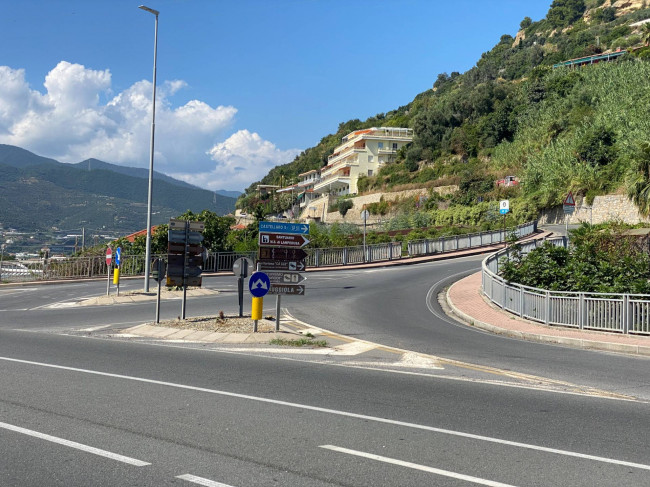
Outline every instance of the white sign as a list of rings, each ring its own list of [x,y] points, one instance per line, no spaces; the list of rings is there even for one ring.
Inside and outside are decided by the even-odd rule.
[[[501,200],[499,206],[500,210],[500,214],[506,215],[509,211],[509,200]]]
[[[369,216],[370,215],[368,210],[363,210],[361,213],[361,217],[364,222],[366,222]]]

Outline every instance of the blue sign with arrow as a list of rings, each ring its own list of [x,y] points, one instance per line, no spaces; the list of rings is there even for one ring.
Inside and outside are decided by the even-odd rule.
[[[251,294],[255,297],[262,297],[268,293],[271,285],[269,277],[266,273],[260,272],[255,272],[250,276],[249,283],[249,290]]]
[[[263,221],[259,221],[259,232],[266,233],[279,233],[305,235],[309,235],[309,225],[301,223],[275,222]]]
[[[121,262],[121,247],[117,247],[115,257],[115,262],[117,266],[119,266]]]

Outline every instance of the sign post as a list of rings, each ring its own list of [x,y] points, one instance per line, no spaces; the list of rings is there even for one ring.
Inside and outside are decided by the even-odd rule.
[[[243,317],[243,288],[245,279],[253,269],[254,265],[252,260],[244,257],[243,257],[236,260],[233,265],[233,271],[234,275],[238,277],[238,291],[239,313],[239,317]]]
[[[503,216],[503,235],[504,247],[508,246],[507,245],[506,230],[506,216],[509,211],[509,200],[501,200],[500,203],[499,208],[500,206],[500,212]]]
[[[299,271],[305,268],[304,260],[308,254],[302,248],[308,244],[309,224],[277,222],[270,222],[260,221],[259,226],[259,257],[261,270],[280,271]],[[273,272],[273,278],[269,280],[269,287],[268,294],[276,294],[276,331],[280,330],[281,294],[304,295],[304,286],[298,285],[304,278],[296,272]]]
[[[252,306],[252,318],[254,322],[254,332],[257,332],[258,324],[258,320],[262,318],[263,298],[268,292],[270,287],[270,281],[268,276],[264,273],[258,270],[252,274],[249,280],[249,291],[254,296]]]
[[[117,247],[116,249],[115,256],[115,263],[116,267],[114,273],[114,284],[116,285],[117,291],[117,296],[119,296],[120,273],[121,259],[121,247]]]
[[[568,239],[568,219],[570,215],[574,213],[575,207],[575,199],[572,193],[573,192],[569,192],[565,198],[563,202],[563,211],[566,216],[565,219],[565,230]]]
[[[111,295],[110,294],[110,276],[111,270],[112,254],[112,250],[110,246],[108,246],[106,251],[106,255],[107,275],[107,296]]]
[[[366,237],[366,231],[367,219],[369,216],[369,211],[364,209],[361,213],[361,216],[363,220],[363,250],[364,264],[367,260]]]

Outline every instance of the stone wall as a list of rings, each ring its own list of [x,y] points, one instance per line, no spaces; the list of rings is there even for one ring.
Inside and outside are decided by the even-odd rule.
[[[582,197],[577,197],[575,210],[573,214],[569,215],[568,223],[579,223],[586,222],[594,224],[610,221],[620,221],[625,223],[634,224],[641,222],[650,222],[650,219],[640,215],[635,204],[630,201],[626,195],[618,194],[595,196],[592,206],[588,206]],[[566,216],[563,211],[563,207],[561,206],[546,211],[542,213],[538,221],[539,225],[548,224],[564,224]]]
[[[429,190],[425,188],[386,193],[377,193],[351,198],[354,206],[348,210],[344,218],[338,211],[326,213],[325,223],[345,222],[353,224],[362,225],[363,221],[361,215],[365,205],[379,202],[383,196],[384,201],[393,201],[399,199],[414,199],[420,196],[428,196]],[[442,195],[454,192],[459,188],[456,186],[445,186],[432,189]],[[383,216],[377,215],[370,215],[367,221],[368,224],[375,224],[387,219],[390,215]]]

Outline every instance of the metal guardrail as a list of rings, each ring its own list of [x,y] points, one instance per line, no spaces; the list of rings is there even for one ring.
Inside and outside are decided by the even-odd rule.
[[[479,247],[504,242],[507,236],[514,232],[519,238],[535,232],[537,228],[535,221],[510,229],[464,235],[412,241],[407,244],[404,250],[402,242],[395,242],[367,245],[364,251],[364,246],[333,248],[305,249],[307,253],[306,267],[323,267],[359,264],[394,260]],[[106,277],[107,269],[104,255],[93,257],[73,257],[59,260],[55,259],[44,261],[31,262],[27,265],[15,264],[19,271],[7,272],[9,263],[5,262],[1,271],[2,281],[23,282],[44,280],[75,279]],[[256,252],[235,253],[231,252],[208,253],[204,266],[204,271],[208,272],[231,271],[234,261],[241,257],[246,257],[256,261]],[[144,273],[144,255],[121,255],[121,276],[138,276]],[[151,257],[166,259],[166,253]]]
[[[509,248],[490,255],[482,262],[482,291],[491,301],[503,309],[524,318],[550,325],[556,325],[585,330],[592,330],[634,334],[650,335],[650,295],[553,291],[508,282],[498,275],[499,260],[507,257],[513,251]],[[565,236],[556,238],[526,242],[520,245],[522,254],[526,254],[546,242],[565,247],[569,244]]]

